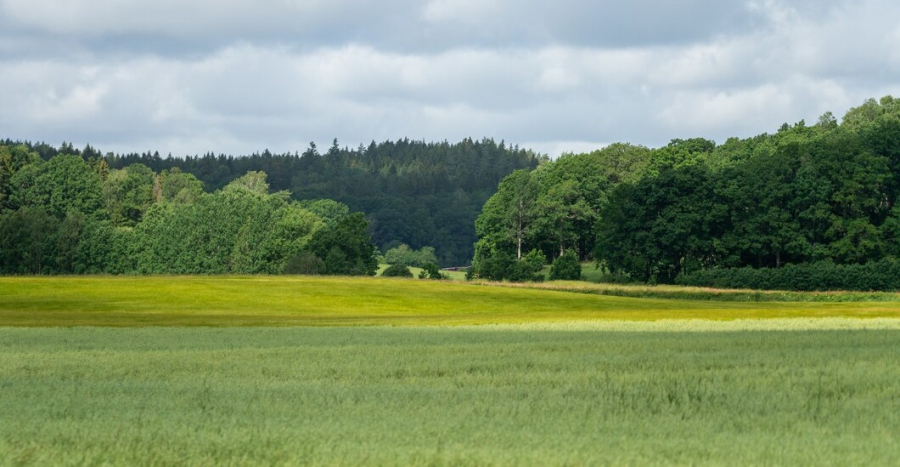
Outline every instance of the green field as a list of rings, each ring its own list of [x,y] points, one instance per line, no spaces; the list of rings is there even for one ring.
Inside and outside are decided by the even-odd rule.
[[[571,326],[563,330],[534,326],[367,328],[56,328],[0,330],[0,463],[7,465],[550,465],[647,464],[892,465],[900,456],[900,329],[696,332],[690,330],[646,332]]]
[[[573,292],[416,280],[262,277],[83,277],[75,278],[0,278],[0,465],[792,465],[893,465],[900,455],[900,303],[887,294],[877,302],[820,303],[813,301],[755,302],[632,298]]]

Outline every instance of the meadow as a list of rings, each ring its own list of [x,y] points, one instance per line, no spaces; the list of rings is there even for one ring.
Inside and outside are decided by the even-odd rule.
[[[80,277],[76,278],[0,278],[0,465],[725,465],[892,465],[900,455],[900,301],[824,303],[813,301],[757,302],[618,297],[590,293],[416,280],[280,277]]]
[[[881,301],[829,302],[801,301],[723,301],[693,298],[689,293],[685,299],[623,297],[590,293],[574,293],[570,290],[543,290],[534,287],[597,287],[591,284],[572,283],[506,287],[450,281],[430,281],[411,279],[262,276],[150,276],[100,276],[96,277],[16,278],[0,277],[0,326],[226,326],[457,325],[567,321],[616,320],[796,318],[822,317],[900,318],[900,295],[887,293]]]

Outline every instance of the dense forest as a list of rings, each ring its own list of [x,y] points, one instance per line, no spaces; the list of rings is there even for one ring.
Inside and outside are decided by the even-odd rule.
[[[568,253],[584,260],[593,260],[610,272],[609,279],[669,283],[680,280],[701,285],[700,274],[715,270],[716,285],[730,285],[728,277],[757,277],[744,269],[773,271],[790,264],[795,276],[847,274],[875,274],[876,270],[896,271],[894,259],[900,257],[900,101],[889,96],[849,110],[840,122],[828,112],[814,124],[783,125],[777,132],[744,139],[732,138],[720,145],[704,139],[675,140],[658,149],[619,143],[588,154],[570,154],[532,170],[518,170],[504,179],[476,222],[478,239],[474,263],[476,276],[496,279],[523,278],[522,269],[528,253],[549,261]],[[878,267],[834,269],[839,267],[883,264]],[[780,284],[757,280],[744,283]]]
[[[45,161],[25,145],[0,145],[0,274],[261,274],[294,273],[371,275],[375,273],[377,249],[371,241],[368,223],[361,213],[351,213],[346,205],[330,200],[303,202],[291,201],[287,192],[270,193],[264,172],[248,172],[214,193],[206,193],[197,177],[174,168],[157,174],[142,164],[132,164],[123,169],[109,169],[103,158],[84,159],[78,155],[58,154]]]
[[[399,263],[474,264],[469,276],[492,279],[539,280],[545,263],[554,263],[550,278],[578,278],[578,262],[592,261],[607,272],[607,280],[769,288],[898,288],[900,278],[900,102],[889,96],[850,109],[840,121],[828,112],[814,124],[785,124],[775,133],[717,143],[701,138],[677,139],[657,149],[620,142],[586,154],[566,154],[552,161],[523,149],[488,140],[455,143],[387,142],[350,150],[335,143],[322,155],[313,144],[303,154],[162,158],[157,154],[103,155],[90,146],[80,150],[66,144],[57,149],[44,144],[0,142],[0,272],[8,274],[85,273],[281,273],[370,274],[374,269],[375,244]]]
[[[469,139],[456,143],[428,143],[405,139],[394,142],[371,143],[354,149],[342,148],[336,141],[322,154],[314,144],[301,154],[272,154],[268,151],[239,157],[209,154],[184,158],[162,157],[157,153],[117,155],[109,154],[102,157],[111,169],[120,169],[139,163],[156,172],[177,168],[198,178],[208,192],[217,190],[249,171],[265,172],[272,191],[288,191],[294,200],[330,199],[346,204],[351,210],[365,213],[375,242],[383,252],[405,243],[415,249],[430,246],[434,248],[440,264],[444,266],[464,266],[471,261],[475,241],[474,222],[484,203],[496,190],[500,180],[514,170],[535,167],[546,158],[527,150],[486,139],[480,141]],[[89,146],[79,154],[87,159],[101,155]],[[48,151],[42,154],[45,158],[54,154]]]
[[[542,159],[533,153],[490,140],[475,141],[467,139],[457,144],[402,141],[373,144],[353,150],[341,149],[336,142],[324,155],[313,144],[302,154],[273,155],[269,151],[244,157],[206,155],[181,159],[150,154],[104,155],[90,145],[81,150],[65,143],[60,147],[0,140],[0,272],[10,274],[105,273],[277,273],[287,270],[340,272],[339,255],[328,258],[329,249],[315,252],[314,234],[357,211],[366,215],[358,224],[384,252],[427,252],[428,262],[465,266],[471,260],[475,238],[474,220],[502,177],[516,169],[536,166]],[[367,271],[368,266],[348,266],[356,272]]]

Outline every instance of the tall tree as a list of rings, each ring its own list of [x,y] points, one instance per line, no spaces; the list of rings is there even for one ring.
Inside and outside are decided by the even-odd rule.
[[[534,219],[537,213],[535,209],[539,188],[530,171],[526,170],[517,170],[503,179],[500,184],[497,192],[488,200],[476,222],[476,234],[499,247],[507,243],[512,239],[515,249],[517,259],[522,259],[523,245],[531,230]]]

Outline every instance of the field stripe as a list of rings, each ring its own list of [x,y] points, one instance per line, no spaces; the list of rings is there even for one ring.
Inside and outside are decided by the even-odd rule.
[[[750,302],[621,297],[559,291],[482,286],[456,282],[359,278],[256,276],[228,277],[191,276],[177,277],[130,277],[82,277],[0,278],[0,326],[48,327],[59,326],[103,326],[116,327],[171,326],[289,326],[468,325],[555,322],[695,320],[730,320],[828,318],[900,318],[900,301],[856,302]]]

